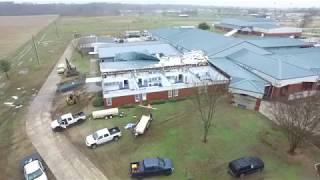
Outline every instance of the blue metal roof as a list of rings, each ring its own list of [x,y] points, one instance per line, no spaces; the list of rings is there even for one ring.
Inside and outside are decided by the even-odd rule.
[[[320,48],[293,48],[291,49],[279,49],[272,51],[275,53],[270,57],[277,58],[278,58],[286,62],[303,68],[308,69],[317,74],[320,74]]]
[[[149,55],[158,53],[162,53],[165,55],[169,56],[174,55],[178,55],[180,54],[178,50],[173,47],[169,44],[159,41],[146,41],[148,42],[130,43],[124,43],[111,45],[110,47],[102,47],[98,49],[99,58],[106,58],[115,57],[116,55],[117,54],[131,52],[137,52],[147,54]]]
[[[291,79],[303,77],[312,76],[315,74],[308,70],[286,62],[280,59],[274,58],[270,56],[264,55],[259,55],[251,52],[247,50],[241,50],[227,57],[234,61],[251,69],[253,69],[267,75],[279,80],[286,79]]]
[[[209,59],[209,62],[226,73],[231,77],[230,87],[236,89],[253,92],[261,94],[265,94],[264,93],[265,86],[269,85],[269,83],[261,78],[255,75],[249,71],[243,68],[237,64],[225,58],[217,58],[213,59]]]
[[[275,28],[279,27],[275,21],[269,19],[259,18],[249,18],[245,19],[223,19],[220,23],[220,25],[224,25],[222,26],[228,25],[235,28],[237,27],[240,28],[249,27],[253,27],[270,28]]]
[[[163,29],[155,29],[150,31],[153,35],[157,37],[167,41],[178,49],[185,50],[201,50],[208,54],[213,54],[221,51],[229,47],[243,42],[243,40],[238,39],[231,37],[226,37],[222,35],[215,33],[194,28],[165,28]]]
[[[227,48],[220,52],[214,54],[210,54],[207,56],[211,57],[215,57],[213,58],[220,57],[225,57],[229,55],[239,51],[240,50],[245,49],[253,52],[259,54],[263,55],[272,54],[271,52],[265,50],[265,49],[258,47],[255,45],[251,43],[247,42],[243,42],[238,44]]]
[[[301,47],[310,46],[311,44],[298,39],[290,38],[271,37],[263,37],[265,38],[261,38],[247,39],[246,41],[251,43],[257,46],[264,48],[271,48],[288,47]]]

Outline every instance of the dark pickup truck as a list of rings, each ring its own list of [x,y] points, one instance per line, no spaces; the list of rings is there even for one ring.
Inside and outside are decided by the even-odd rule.
[[[164,175],[171,175],[173,171],[174,170],[172,161],[170,159],[162,158],[156,157],[158,158],[147,158],[142,161],[138,162],[134,162],[130,164],[130,174],[132,178],[141,178],[149,176]]]

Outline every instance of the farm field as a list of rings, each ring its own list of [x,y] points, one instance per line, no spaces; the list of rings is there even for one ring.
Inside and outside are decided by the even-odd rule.
[[[109,120],[88,120],[82,124],[71,128],[64,132],[79,149],[84,153],[111,179],[129,179],[128,172],[129,163],[133,161],[137,161],[147,157],[167,157],[172,159],[174,164],[175,170],[171,176],[158,177],[149,179],[167,179],[178,180],[191,178],[194,179],[233,179],[227,172],[227,163],[232,160],[247,155],[253,155],[261,157],[265,162],[266,167],[263,172],[247,176],[246,179],[283,179],[281,180],[317,179],[313,168],[313,164],[320,159],[320,154],[318,149],[311,145],[306,144],[306,149],[302,150],[299,149],[297,155],[293,157],[286,153],[288,146],[286,138],[282,132],[272,125],[270,121],[266,119],[256,112],[233,107],[224,101],[219,107],[215,127],[209,130],[209,141],[206,145],[202,143],[202,126],[198,114],[193,108],[191,99],[177,102],[167,102],[164,104],[152,105],[158,109],[153,111],[153,116],[155,119],[146,133],[140,137],[134,138],[131,132],[123,128],[128,122],[136,122],[142,113],[142,109],[139,107],[120,109],[128,115],[123,118],[116,118]],[[85,144],[85,137],[95,131],[106,127],[111,128],[115,126],[119,126],[123,134],[122,138],[118,141],[99,146],[95,149],[87,148]],[[68,107],[64,110],[71,111],[75,111],[80,110],[73,107]],[[92,107],[85,107],[84,111],[91,112]]]
[[[146,29],[165,26],[164,27],[179,25],[195,25],[200,22],[205,21],[210,21],[211,17],[203,18],[195,18],[185,19],[166,17],[160,17],[148,18],[151,16],[126,17],[128,16],[107,16],[103,17],[60,17],[56,22],[56,27],[52,23],[42,30],[39,29],[34,39],[37,47],[39,58],[39,64],[38,64],[31,41],[27,41],[30,35],[21,47],[15,46],[14,50],[9,59],[12,65],[9,75],[9,81],[5,78],[4,74],[0,74],[0,156],[4,158],[0,158],[0,179],[22,179],[22,174],[19,168],[19,161],[25,156],[35,151],[25,132],[25,122],[23,116],[27,110],[28,105],[44,81],[58,59],[61,55],[71,39],[73,38],[73,33],[76,32],[86,35],[94,34],[105,35],[116,35],[128,29],[128,24],[130,24],[130,29]],[[79,59],[81,72],[88,72],[87,67],[88,63],[84,62],[87,58]],[[4,102],[14,102],[14,103],[23,105],[21,108],[17,109],[3,105]],[[11,99],[11,96],[18,96],[18,100]],[[15,32],[22,29],[17,26]]]
[[[43,16],[0,16],[0,30],[1,28],[0,39],[1,39],[0,44],[1,51],[0,52],[0,59],[1,59],[15,52],[15,51],[29,40],[30,40],[32,35],[36,35],[44,28],[54,21],[59,16],[55,15],[45,15]]]

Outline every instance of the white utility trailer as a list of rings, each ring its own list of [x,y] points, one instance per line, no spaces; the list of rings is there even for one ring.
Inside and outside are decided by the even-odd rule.
[[[95,119],[108,118],[108,119],[113,117],[119,115],[119,109],[117,108],[111,108],[109,109],[101,110],[97,111],[93,111],[92,113],[92,117]]]
[[[142,115],[141,119],[137,122],[135,127],[133,129],[133,134],[136,136],[144,134],[145,131],[149,128],[150,124],[153,119],[152,120],[152,116],[150,113],[147,117],[147,115]]]

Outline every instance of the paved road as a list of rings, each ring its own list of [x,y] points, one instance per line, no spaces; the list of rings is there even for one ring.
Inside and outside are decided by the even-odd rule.
[[[60,81],[60,78],[55,71],[55,67],[43,85],[38,94],[30,105],[26,117],[26,127],[27,133],[34,146],[43,158],[56,178],[59,180],[107,180],[103,173],[74,146],[69,141],[63,134],[57,133],[53,133],[50,128],[51,116],[50,112],[52,107],[52,102],[55,96],[56,87],[56,83]],[[73,50],[71,42],[58,62],[64,62],[65,57],[71,59]]]

